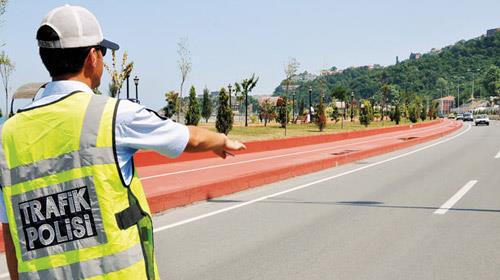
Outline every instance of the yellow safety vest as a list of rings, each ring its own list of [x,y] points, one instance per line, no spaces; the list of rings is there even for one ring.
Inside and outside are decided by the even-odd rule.
[[[114,135],[115,121],[119,100],[83,92],[75,92],[55,102],[20,111],[0,128],[0,158],[1,184],[13,241],[18,262],[18,270],[20,279],[159,279],[154,258],[152,220],[144,192],[136,172],[130,184],[126,184],[118,167]]]

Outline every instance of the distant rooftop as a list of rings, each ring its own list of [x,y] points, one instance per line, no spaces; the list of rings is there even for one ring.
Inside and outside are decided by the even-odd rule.
[[[500,27],[498,28],[496,28],[487,30],[486,35],[488,37],[492,36],[498,32],[500,32]]]

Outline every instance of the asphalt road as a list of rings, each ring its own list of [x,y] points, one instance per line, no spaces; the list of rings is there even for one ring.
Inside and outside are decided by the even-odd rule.
[[[186,207],[171,210],[154,218],[157,262],[162,279],[500,279],[500,159],[500,122],[493,122],[489,127],[466,127],[450,136],[397,152],[326,170]],[[5,272],[5,265],[1,256],[0,275]]]
[[[466,127],[451,136],[401,151],[277,183],[186,207],[175,209],[155,218],[156,234],[156,255],[161,276],[165,279],[500,279],[500,160],[495,158],[500,151],[500,122],[493,122],[490,127]]]

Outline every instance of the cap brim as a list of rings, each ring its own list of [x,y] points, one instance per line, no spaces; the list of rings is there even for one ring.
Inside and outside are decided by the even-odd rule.
[[[114,50],[118,50],[119,49],[119,45],[115,43],[105,39],[103,39],[103,40],[99,45],[108,49]]]

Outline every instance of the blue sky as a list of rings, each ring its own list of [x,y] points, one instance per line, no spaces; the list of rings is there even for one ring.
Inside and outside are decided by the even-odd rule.
[[[255,72],[260,78],[259,83],[254,90],[254,94],[271,94],[284,76],[284,65],[289,57],[294,57],[301,63],[300,70],[315,73],[335,65],[339,68],[372,64],[390,65],[394,63],[397,55],[401,60],[407,58],[411,52],[428,52],[431,48],[449,45],[463,39],[469,39],[485,33],[486,29],[500,27],[500,0],[461,1],[457,0],[438,0],[410,1],[404,0],[352,1],[293,1],[256,0],[252,1],[221,0],[201,1],[42,1],[10,0],[0,32],[0,38],[6,45],[2,47],[16,64],[11,83],[13,90],[24,83],[34,81],[48,81],[49,77],[38,56],[35,35],[40,21],[49,10],[63,4],[81,5],[93,12],[100,21],[105,37],[120,44],[121,51],[126,50],[136,65],[131,76],[140,76],[139,93],[142,103],[154,109],[162,107],[166,90],[179,90],[180,75],[177,65],[177,43],[181,37],[187,37],[192,58],[192,71],[188,77],[185,88],[195,85],[199,94],[206,85],[210,90],[217,90],[231,82],[239,81]],[[100,89],[106,93],[109,77],[105,72]],[[0,98],[0,108],[5,108],[5,98]],[[110,62],[108,54],[105,59]]]

